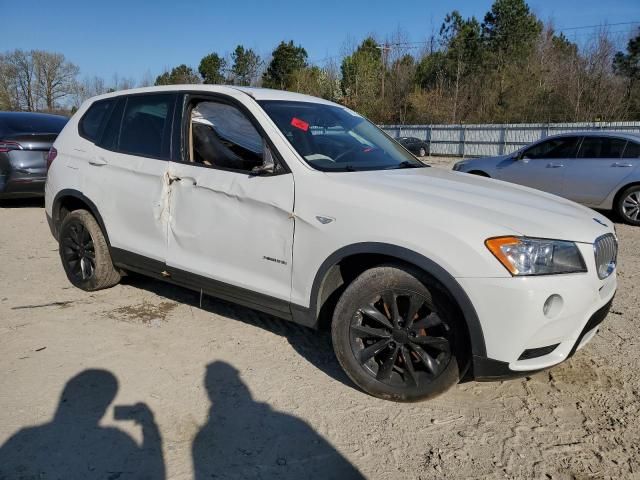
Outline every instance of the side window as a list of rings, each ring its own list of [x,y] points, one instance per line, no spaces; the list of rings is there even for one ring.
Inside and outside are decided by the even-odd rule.
[[[244,113],[234,106],[225,103],[210,101],[203,101],[196,104],[191,110],[189,126],[189,161],[202,165],[250,172],[260,167],[269,167],[268,162],[274,168],[272,157],[261,135]]]
[[[169,159],[169,153],[171,121],[175,96],[171,94],[152,94],[148,95],[136,95],[127,97],[118,140],[116,150],[129,154],[162,159]]]
[[[578,157],[581,158],[615,158],[617,159],[621,157],[626,144],[626,140],[603,137],[586,137],[582,143]]]
[[[562,137],[548,140],[532,147],[524,152],[522,156],[523,158],[536,159],[547,159],[574,158],[576,155],[576,151],[580,137]]]
[[[630,141],[629,140],[624,151],[623,158],[639,158],[640,156],[640,144]]]
[[[92,142],[95,142],[100,132],[100,128],[114,102],[113,98],[94,102],[80,120],[79,125],[79,134],[84,138]]]
[[[110,150],[117,150],[120,134],[123,113],[126,101],[126,97],[120,97],[109,118],[106,123],[99,142],[97,142],[98,146]]]

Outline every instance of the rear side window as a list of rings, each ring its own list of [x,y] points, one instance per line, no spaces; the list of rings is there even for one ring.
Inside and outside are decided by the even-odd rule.
[[[620,159],[626,144],[626,140],[603,137],[585,137],[582,143],[578,157],[581,158],[598,158],[609,159],[613,158]]]
[[[116,150],[129,154],[162,159],[169,159],[170,130],[175,96],[171,94],[155,94],[151,95],[135,95],[127,98],[120,128],[119,139]]]
[[[623,158],[639,158],[640,156],[640,144],[630,141],[629,141],[626,146],[624,153]]]
[[[523,154],[523,158],[536,159],[547,159],[570,158],[575,158],[579,139],[579,137],[562,137],[560,138],[554,138],[536,145],[527,150]]]
[[[121,129],[122,117],[126,100],[125,96],[118,99],[118,100],[108,120],[105,125],[101,136],[99,142],[95,142],[101,147],[110,150],[117,150]]]
[[[113,99],[95,101],[89,108],[82,118],[79,123],[79,132],[82,137],[92,142],[96,141],[100,132],[100,128],[105,120],[110,109],[114,101]]]

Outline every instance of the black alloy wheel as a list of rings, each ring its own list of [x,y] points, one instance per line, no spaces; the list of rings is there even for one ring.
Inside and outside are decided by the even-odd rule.
[[[77,278],[78,281],[85,281],[89,280],[94,276],[96,267],[96,260],[94,243],[88,230],[81,221],[74,221],[69,223],[68,227],[65,231],[64,237],[60,239],[63,261],[67,263],[70,273]]]
[[[118,283],[121,277],[120,271],[115,268],[111,259],[109,247],[104,234],[93,215],[86,210],[74,210],[67,214],[62,221],[59,230],[59,254],[68,279],[73,285],[87,291],[93,291],[110,287]]]
[[[424,296],[416,292],[405,290],[388,290],[376,296],[369,302],[362,304],[353,315],[350,326],[352,351],[363,369],[378,381],[392,387],[414,389],[425,383],[429,383],[443,372],[451,359],[451,330],[442,320]]]
[[[337,359],[351,380],[367,393],[380,398],[396,401],[417,401],[431,398],[447,390],[459,380],[468,367],[470,356],[466,346],[468,342],[464,321],[446,291],[432,279],[419,270],[407,265],[385,264],[363,272],[346,287],[335,308],[331,326],[332,340]]]

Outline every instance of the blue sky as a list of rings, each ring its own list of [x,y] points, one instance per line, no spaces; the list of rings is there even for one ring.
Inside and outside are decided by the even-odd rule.
[[[159,0],[147,2],[113,0],[96,5],[86,1],[64,1],[0,0],[0,10],[4,19],[0,34],[0,52],[16,48],[60,51],[81,68],[81,76],[99,75],[111,80],[114,73],[139,80],[148,70],[154,77],[165,68],[184,63],[196,67],[201,57],[209,52],[230,53],[239,42],[266,57],[280,40],[293,40],[307,49],[310,60],[317,61],[340,54],[346,44],[360,40],[370,33],[382,39],[400,28],[413,41],[422,41],[438,30],[445,13],[457,8],[464,17],[474,15],[481,20],[493,1],[464,0],[455,2],[437,1],[322,0],[226,1],[174,1]],[[552,19],[557,26],[562,28],[636,21],[640,22],[640,0],[603,1],[599,0],[530,0],[529,5],[541,19]],[[568,37],[581,41],[592,33],[592,29],[567,30]],[[631,26],[611,26],[613,32],[627,31]]]

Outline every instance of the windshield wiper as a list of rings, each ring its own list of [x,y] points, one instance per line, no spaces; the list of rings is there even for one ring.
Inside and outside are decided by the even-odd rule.
[[[425,167],[425,165],[416,163],[411,161],[405,160],[398,164],[389,168],[390,169],[414,168],[421,168]]]

